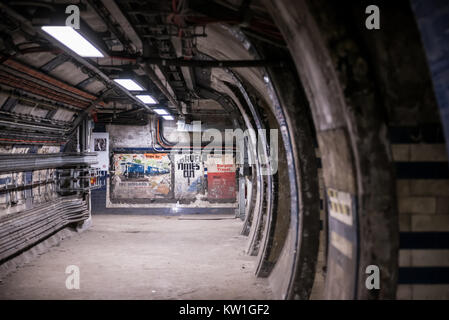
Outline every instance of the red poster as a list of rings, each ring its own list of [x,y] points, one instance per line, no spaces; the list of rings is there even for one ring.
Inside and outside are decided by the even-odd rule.
[[[208,199],[211,200],[235,200],[236,194],[236,183],[235,172],[218,172],[214,173],[208,173]]]

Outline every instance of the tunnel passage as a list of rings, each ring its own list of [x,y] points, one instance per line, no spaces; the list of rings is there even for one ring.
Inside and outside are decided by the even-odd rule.
[[[267,284],[273,299],[396,299],[448,298],[449,170],[447,160],[447,91],[443,86],[444,59],[431,44],[441,36],[439,28],[430,32],[429,20],[441,21],[442,10],[436,2],[378,1],[382,16],[380,30],[370,30],[365,26],[367,1],[349,1],[343,5],[328,1],[148,1],[110,1],[80,1],[80,29],[64,26],[66,5],[64,1],[25,3],[10,1],[2,2],[0,86],[0,197],[0,262],[5,273],[29,251],[68,228],[85,231],[111,216],[125,221],[138,214],[150,221],[157,216],[208,219],[220,217],[237,220],[240,250],[253,262],[250,276]],[[367,266],[379,268],[379,288],[372,290],[366,287]],[[83,48],[71,47],[70,36],[90,40]]]

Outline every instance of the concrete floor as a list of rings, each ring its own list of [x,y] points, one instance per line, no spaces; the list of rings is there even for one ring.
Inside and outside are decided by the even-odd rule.
[[[19,268],[13,273],[4,278],[0,284],[0,299],[271,299],[271,294],[266,280],[254,277],[255,258],[247,255],[243,252],[247,239],[239,234],[242,224],[240,220],[233,219],[215,220],[185,220],[181,217],[171,217],[116,215],[95,215],[93,219],[93,226],[88,230],[64,240],[58,245]],[[80,269],[80,289],[68,290],[65,285],[68,276],[65,272],[67,265],[77,265]]]

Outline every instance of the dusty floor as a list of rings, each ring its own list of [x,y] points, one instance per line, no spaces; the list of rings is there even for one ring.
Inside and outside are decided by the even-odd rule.
[[[182,220],[178,217],[133,216],[115,215],[98,215],[93,217],[93,226],[88,230],[63,241],[57,246],[22,267],[2,280],[0,284],[0,299],[271,299],[271,294],[266,279],[259,279],[254,276],[255,257],[250,257],[243,252],[247,239],[239,234],[242,224],[240,220],[233,219],[217,220]],[[65,285],[68,276],[65,272],[67,265],[77,265],[80,269],[80,289],[68,290]]]

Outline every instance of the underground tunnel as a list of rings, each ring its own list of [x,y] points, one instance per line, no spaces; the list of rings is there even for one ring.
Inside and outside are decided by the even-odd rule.
[[[0,300],[32,299],[259,300],[395,300],[449,299],[449,167],[448,163],[449,115],[449,2],[435,0],[361,1],[299,0],[187,0],[157,1],[121,0],[37,1],[6,0],[0,3]]]

